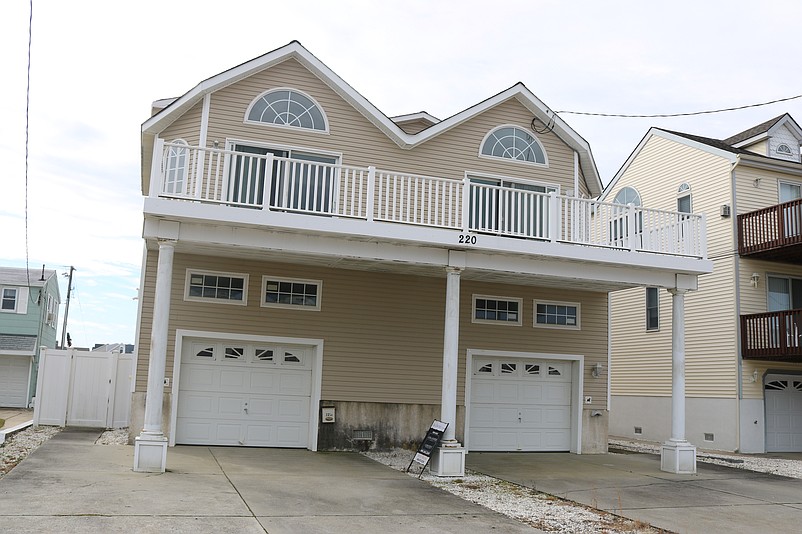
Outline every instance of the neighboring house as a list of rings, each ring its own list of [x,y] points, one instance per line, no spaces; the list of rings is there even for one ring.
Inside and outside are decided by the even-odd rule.
[[[802,214],[802,164],[800,160],[801,128],[787,113],[722,141],[652,127],[605,191],[605,199],[656,209],[706,214],[708,255],[714,264],[714,272],[699,278],[699,293],[687,297],[686,344],[687,438],[701,448],[746,452],[802,451]],[[641,288],[612,293],[611,435],[666,440],[670,426],[671,372],[670,368],[671,316],[667,294],[657,288]]]
[[[133,398],[132,431],[138,432],[135,470],[163,470],[167,443],[292,447],[319,449],[357,448],[365,439],[380,447],[416,444],[435,417],[449,423],[444,438],[456,458],[468,450],[605,452],[607,440],[608,291],[631,287],[694,288],[697,275],[708,271],[701,218],[690,218],[695,237],[644,249],[628,237],[628,208],[590,201],[601,193],[600,179],[588,144],[520,83],[442,121],[424,112],[388,118],[296,41],[205,80],[179,98],[155,102],[153,115],[142,127],[145,256],[138,323],[136,384]],[[680,214],[667,214],[649,229],[679,222]],[[450,469],[444,456],[434,460],[435,469]]]
[[[23,268],[0,267],[0,406],[28,408],[36,391],[37,369],[40,346],[55,348],[60,296],[56,271],[43,269],[27,271]]]
[[[95,344],[91,350],[91,351],[104,352],[114,352],[122,354],[133,354],[134,348],[134,344],[114,343],[108,344]]]

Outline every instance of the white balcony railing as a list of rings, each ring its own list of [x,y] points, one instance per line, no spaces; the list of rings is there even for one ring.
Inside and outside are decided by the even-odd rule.
[[[152,196],[246,208],[351,218],[381,222],[442,228],[520,238],[701,258],[706,257],[703,215],[671,212],[610,203],[482,183],[378,170],[373,167],[359,167],[210,148],[200,148],[157,140],[152,172]]]

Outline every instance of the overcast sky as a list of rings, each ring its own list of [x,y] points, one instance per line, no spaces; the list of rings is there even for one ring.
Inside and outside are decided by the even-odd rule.
[[[27,252],[31,269],[77,267],[67,329],[78,347],[109,342],[134,342],[141,257],[140,124],[148,118],[151,101],[183,94],[202,80],[296,39],[388,116],[424,111],[444,119],[521,81],[553,110],[630,114],[683,113],[749,105],[802,94],[802,71],[799,67],[799,22],[802,18],[802,2],[785,0],[762,3],[750,1],[474,1],[303,1],[284,2],[231,0],[225,2],[140,0],[134,2],[34,0],[33,19],[27,207],[28,237],[25,241],[25,119],[29,0],[3,0],[0,9],[0,154],[4,164],[0,176],[0,265],[24,266]],[[594,117],[562,113],[561,117],[590,143],[604,184],[608,183],[651,125],[723,139],[787,111],[802,121],[802,99],[739,111],[668,119]],[[66,279],[62,279],[62,301],[66,296]]]

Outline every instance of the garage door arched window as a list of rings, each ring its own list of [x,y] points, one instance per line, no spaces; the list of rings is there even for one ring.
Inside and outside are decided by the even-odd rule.
[[[523,129],[513,125],[505,125],[496,128],[487,134],[481,143],[480,156],[507,159],[520,162],[539,165],[548,165],[548,159],[544,148],[538,139]]]
[[[322,132],[328,132],[328,124],[326,116],[319,104],[310,96],[296,90],[287,88],[269,90],[259,96],[248,106],[245,122],[299,128]]]

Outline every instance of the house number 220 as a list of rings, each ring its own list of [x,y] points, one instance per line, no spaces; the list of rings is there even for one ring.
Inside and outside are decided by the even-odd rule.
[[[458,243],[461,244],[468,244],[475,245],[477,242],[477,237],[474,235],[460,234],[459,237]]]

